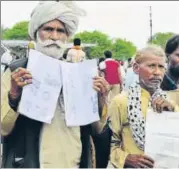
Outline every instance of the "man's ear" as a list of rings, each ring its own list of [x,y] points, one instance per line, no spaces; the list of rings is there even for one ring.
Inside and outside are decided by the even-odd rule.
[[[137,74],[139,74],[139,68],[140,70],[139,64],[135,62],[133,65],[133,71]]]

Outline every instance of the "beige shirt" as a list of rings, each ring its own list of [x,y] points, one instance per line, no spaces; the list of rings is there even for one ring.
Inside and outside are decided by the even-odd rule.
[[[79,167],[80,160],[82,149],[82,147],[80,137],[80,127],[67,127],[64,119],[63,98],[62,100],[60,96],[57,106],[54,117],[51,124],[44,124],[41,131],[40,142],[40,164],[41,168],[75,168]],[[19,112],[15,112],[13,109],[12,110],[8,103],[8,92],[10,89],[10,79],[11,73],[9,69],[3,74],[1,81],[1,135],[5,136],[9,134],[10,134],[19,115]]]
[[[72,62],[75,63],[76,62],[80,62],[84,60],[86,56],[85,52],[80,49],[79,50],[75,49],[74,50],[73,48],[69,50],[67,56],[67,60],[68,62]]]

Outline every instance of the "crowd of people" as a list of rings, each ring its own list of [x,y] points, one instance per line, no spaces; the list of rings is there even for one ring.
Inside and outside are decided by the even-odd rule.
[[[154,168],[155,160],[145,154],[145,123],[148,110],[151,109],[157,113],[161,113],[165,111],[179,112],[179,35],[176,35],[167,41],[165,50],[158,46],[154,45],[149,45],[137,51],[134,57],[127,60],[125,64],[121,61],[113,59],[112,52],[108,50],[104,51],[104,56],[98,60],[99,75],[93,78],[93,88],[98,94],[98,103],[100,120],[85,126],[67,127],[64,117],[65,112],[63,94],[60,92],[54,116],[50,124],[43,123],[24,116],[19,112],[19,105],[21,98],[23,87],[31,84],[33,78],[30,72],[26,69],[28,57],[11,62],[2,77],[1,82],[1,134],[3,141],[2,168],[108,168]],[[74,63],[81,62],[87,59],[85,53],[81,47],[81,40],[78,38],[74,39],[74,46],[66,54],[63,47],[69,38],[74,35],[78,27],[79,23],[78,17],[86,15],[86,12],[71,1],[41,1],[32,12],[28,30],[30,38],[35,43],[28,46],[50,57],[61,60]]]

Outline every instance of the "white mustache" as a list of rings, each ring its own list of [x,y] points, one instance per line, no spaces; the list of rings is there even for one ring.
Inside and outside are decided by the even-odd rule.
[[[44,40],[46,41],[41,41],[40,43],[42,47],[49,47],[53,45],[55,45],[59,48],[64,48],[64,43],[63,42],[59,40],[55,41],[51,40]]]
[[[56,45],[57,48],[63,48],[67,47],[65,46],[65,42],[64,42],[60,40],[55,40],[57,41],[49,39],[44,41],[42,41],[40,37],[39,32],[37,34],[37,41],[40,45],[42,47],[54,47],[51,45]]]

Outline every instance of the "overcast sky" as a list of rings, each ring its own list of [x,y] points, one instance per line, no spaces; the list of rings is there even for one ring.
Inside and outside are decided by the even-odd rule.
[[[153,33],[160,32],[169,32],[179,33],[179,25],[178,21],[179,13],[179,2],[175,1],[171,2],[157,1],[159,2],[151,1],[142,1],[144,2],[136,1],[132,2],[132,1],[79,1],[75,2],[81,7],[86,10],[87,16],[80,19],[80,25],[78,31],[88,30],[89,31],[95,30],[99,30],[106,33],[112,37],[116,37],[125,38],[133,42],[139,48],[144,46],[147,40],[150,35],[149,14],[149,6],[152,5],[153,23]],[[6,27],[10,27],[17,22],[24,20],[29,20],[31,11],[36,5],[39,1],[1,1],[1,24]]]

